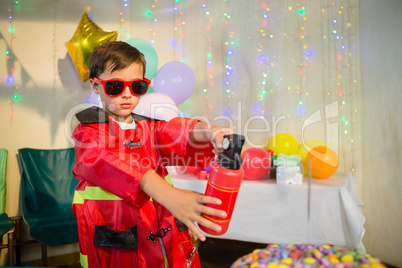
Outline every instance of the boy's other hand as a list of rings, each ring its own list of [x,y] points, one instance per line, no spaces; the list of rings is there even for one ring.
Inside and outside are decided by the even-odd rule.
[[[213,197],[209,197],[199,193],[182,189],[174,188],[167,196],[166,200],[163,204],[174,216],[188,227],[201,241],[205,241],[206,237],[198,228],[195,223],[195,222],[207,228],[217,231],[221,230],[220,226],[203,217],[201,214],[205,214],[218,217],[224,218],[227,216],[225,211],[219,210],[206,206],[206,204],[210,204],[221,205],[221,200]]]

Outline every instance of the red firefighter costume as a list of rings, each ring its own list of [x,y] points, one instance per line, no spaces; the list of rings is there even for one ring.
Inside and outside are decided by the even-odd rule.
[[[152,168],[162,177],[169,176],[164,166],[171,165],[195,163],[207,166],[213,159],[212,144],[204,143],[201,149],[189,143],[189,133],[198,121],[193,119],[175,118],[168,122],[153,120],[133,114],[137,129],[123,130],[116,122],[107,118],[103,110],[93,106],[75,115],[80,122],[72,136],[75,141],[76,164],[72,171],[79,182],[74,195],[73,211],[78,222],[79,244],[81,259],[81,266],[90,268],[97,267],[113,268],[136,267],[156,268],[161,267],[200,267],[198,254],[192,244],[187,226],[176,220],[167,209],[153,200],[138,187],[140,180],[147,171]]]

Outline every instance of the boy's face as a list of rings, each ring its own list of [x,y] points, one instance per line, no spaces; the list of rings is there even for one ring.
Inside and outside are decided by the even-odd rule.
[[[105,94],[104,89],[102,85],[93,81],[93,79],[89,79],[90,82],[95,93],[100,95],[101,100],[103,104],[104,109],[108,117],[111,117],[115,120],[121,122],[131,123],[132,121],[131,113],[138,103],[141,97],[133,95],[129,87],[126,87],[121,95],[116,97],[111,97]],[[109,65],[104,72],[96,78],[101,80],[116,79],[124,80],[129,81],[137,79],[143,79],[143,69],[141,64],[137,63],[133,63],[125,69],[118,70],[112,71]]]

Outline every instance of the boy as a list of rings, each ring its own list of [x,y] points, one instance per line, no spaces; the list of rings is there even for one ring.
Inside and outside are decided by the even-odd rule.
[[[81,267],[145,267],[149,268],[166,267],[200,267],[199,257],[191,240],[188,229],[204,242],[205,237],[196,226],[194,222],[214,230],[220,230],[220,226],[215,224],[200,215],[203,213],[224,218],[226,212],[207,207],[206,204],[220,204],[221,200],[190,191],[175,188],[163,179],[168,175],[164,165],[172,164],[172,159],[179,155],[184,162],[208,166],[214,158],[214,153],[222,152],[221,143],[224,135],[233,134],[232,130],[185,118],[174,118],[168,122],[154,120],[133,114],[132,111],[146,92],[150,83],[145,77],[145,62],[144,55],[127,43],[117,41],[103,44],[94,49],[89,59],[90,82],[94,92],[100,95],[104,109],[92,107],[76,114],[79,123],[72,136],[75,141],[76,164],[72,170],[79,183],[76,189],[73,205],[73,211],[78,222]]]

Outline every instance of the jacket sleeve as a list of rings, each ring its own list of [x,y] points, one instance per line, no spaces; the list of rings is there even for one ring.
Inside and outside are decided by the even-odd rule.
[[[105,142],[97,129],[87,125],[79,124],[75,130],[72,136],[75,141],[76,164],[73,169],[74,176],[79,180],[85,179],[92,184],[98,186],[111,193],[135,205],[139,206],[150,198],[139,187],[139,181],[148,170],[153,166],[151,162],[148,166],[135,164],[136,160],[131,158],[130,155],[123,152],[124,148],[111,148],[103,143]]]
[[[212,151],[213,147],[211,142],[203,143],[192,143],[189,138],[191,131],[199,120],[180,117],[176,117],[167,122],[161,121],[157,122],[154,129],[159,150],[162,156],[162,160],[165,166],[189,166],[200,165],[204,167],[208,167],[214,159],[215,155]]]

